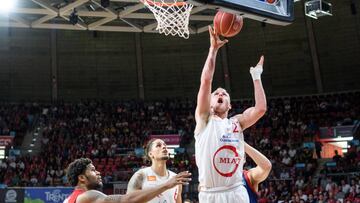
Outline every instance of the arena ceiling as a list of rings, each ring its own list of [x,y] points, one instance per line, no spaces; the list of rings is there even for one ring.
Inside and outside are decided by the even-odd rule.
[[[108,8],[101,7],[101,0],[17,0],[15,7],[9,12],[7,16],[3,15],[0,16],[0,27],[36,28],[37,29],[54,29],[77,30],[107,31],[116,32],[141,32],[152,33],[157,31],[155,30],[157,23],[152,12],[148,9],[138,0],[110,0],[110,4]],[[190,33],[200,33],[206,31],[208,25],[212,24],[213,17],[215,14],[215,10],[207,8],[207,6],[195,6],[192,10],[189,26]],[[78,17],[77,23],[73,25],[70,21],[70,15],[76,10]]]

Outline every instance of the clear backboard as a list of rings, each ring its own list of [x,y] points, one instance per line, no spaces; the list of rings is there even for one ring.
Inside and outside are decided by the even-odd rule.
[[[281,25],[287,25],[293,22],[294,18],[293,4],[294,4],[293,0],[190,0],[187,2],[197,5],[207,5],[212,8],[223,10],[226,12],[230,12],[242,15],[247,18],[272,24]]]

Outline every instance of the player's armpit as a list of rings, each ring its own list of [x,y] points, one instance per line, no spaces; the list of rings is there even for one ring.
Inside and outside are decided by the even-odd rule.
[[[266,108],[262,109],[258,109],[254,107],[251,107],[247,109],[241,114],[239,114],[235,116],[237,120],[238,120],[240,124],[242,129],[244,130],[249,127],[256,123],[265,113],[266,112]]]

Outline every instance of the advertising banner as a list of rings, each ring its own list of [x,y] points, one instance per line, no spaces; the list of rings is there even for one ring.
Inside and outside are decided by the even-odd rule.
[[[15,188],[8,188],[6,189],[0,189],[0,202],[3,203],[23,203],[24,201],[24,191],[23,189]]]
[[[351,137],[353,136],[353,132],[352,131],[354,127],[353,125],[349,126],[338,126],[334,128],[335,130],[335,134],[336,136],[345,137]]]
[[[180,135],[178,134],[166,134],[164,135],[150,135],[150,139],[154,138],[158,138],[163,140],[167,145],[179,145],[180,143]]]
[[[64,200],[72,193],[73,189],[74,188],[68,187],[51,187],[45,188],[25,188],[25,199],[24,203],[63,203]]]
[[[13,139],[13,137],[11,136],[0,136],[0,146],[7,146],[12,145]]]
[[[320,137],[323,138],[328,138],[345,137],[352,137],[353,135],[353,131],[352,133],[354,126],[352,125],[348,126],[344,126],[328,127],[321,127],[319,128],[320,132]]]
[[[127,182],[123,182],[122,181],[118,182],[114,182],[113,185],[113,194],[126,194],[127,188],[127,184],[128,186]]]

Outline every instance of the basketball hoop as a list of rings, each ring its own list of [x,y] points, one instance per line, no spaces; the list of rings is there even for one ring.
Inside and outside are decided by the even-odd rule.
[[[189,30],[188,28],[190,13],[194,5],[183,2],[177,2],[177,0],[173,0],[169,3],[168,1],[162,0],[141,0],[147,8],[148,8],[153,12],[156,19],[158,23],[156,29],[161,33],[167,35],[171,34],[173,36],[177,35],[186,39],[190,38],[189,37]]]

